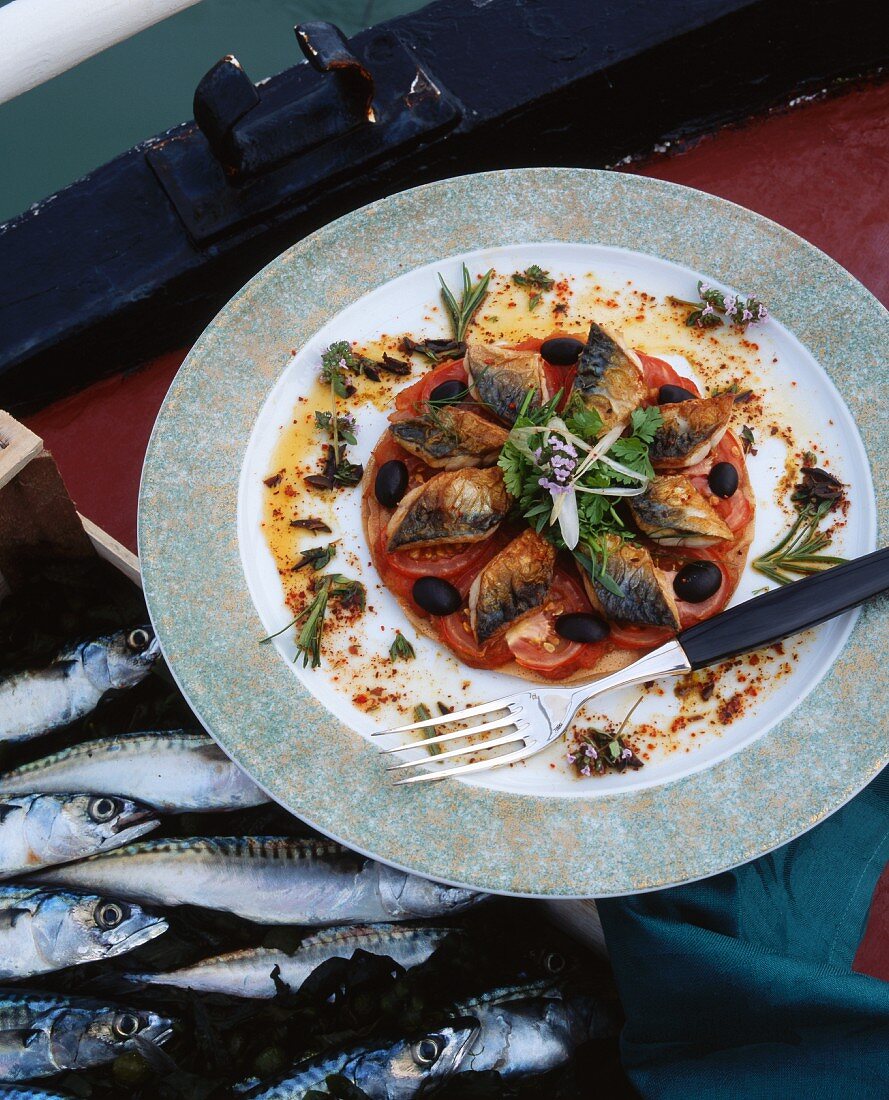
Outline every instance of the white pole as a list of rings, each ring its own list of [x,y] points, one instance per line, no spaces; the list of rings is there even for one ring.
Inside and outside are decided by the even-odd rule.
[[[200,0],[15,0],[0,8],[0,104],[75,66],[84,60],[195,3]]]

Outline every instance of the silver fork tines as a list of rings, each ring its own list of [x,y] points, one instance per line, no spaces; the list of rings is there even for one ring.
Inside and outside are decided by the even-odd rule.
[[[486,703],[376,733],[372,736],[384,736],[424,729],[432,729],[434,736],[382,749],[382,755],[436,745],[512,726],[516,728],[496,737],[453,749],[433,757],[425,756],[395,765],[386,770],[395,772],[424,765],[432,770],[399,779],[399,784],[431,781],[488,770],[521,761],[542,750],[560,738],[569,727],[578,709],[590,699],[613,688],[631,685],[669,675],[681,675],[691,670],[688,658],[678,641],[672,640],[624,669],[590,683],[571,688],[543,685]],[[519,741],[521,746],[513,751],[443,769],[439,762],[477,755]],[[490,715],[489,720],[467,728],[435,733],[433,728]],[[497,719],[493,715],[504,711],[509,713]]]

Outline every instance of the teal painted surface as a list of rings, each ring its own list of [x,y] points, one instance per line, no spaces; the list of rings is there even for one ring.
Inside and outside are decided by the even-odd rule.
[[[139,539],[146,599],[168,663],[191,706],[224,749],[282,804],[322,832],[366,853],[429,877],[494,892],[595,897],[652,890],[713,874],[744,863],[802,834],[846,802],[889,762],[884,664],[889,645],[886,597],[864,608],[848,644],[820,685],[782,723],[721,763],[670,784],[585,799],[508,794],[455,783],[396,788],[383,773],[375,747],[340,723],[284,667],[276,650],[256,644],[264,632],[250,598],[240,560],[236,516],[238,485],[247,441],[265,397],[296,348],[356,298],[413,267],[467,250],[530,241],[590,242],[650,253],[705,273],[718,282],[757,286],[775,316],[803,342],[835,382],[859,427],[874,472],[882,542],[889,522],[889,458],[883,405],[872,397],[884,386],[887,313],[867,291],[829,257],[772,221],[702,192],[642,177],[576,169],[528,169],[467,176],[409,190],[353,212],[297,243],[257,275],[222,311],[193,348],[168,393],[149,444],[140,496]]]
[[[275,74],[303,59],[292,30],[296,22],[328,18],[348,34],[424,6],[423,0],[205,0],[197,5],[84,62],[80,66],[0,107],[0,223],[20,212],[142,140],[191,117],[193,90],[204,73],[226,53],[235,54],[254,81]]]

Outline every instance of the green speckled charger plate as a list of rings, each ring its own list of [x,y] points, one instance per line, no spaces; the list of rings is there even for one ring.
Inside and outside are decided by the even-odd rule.
[[[336,719],[289,672],[275,648],[256,645],[263,628],[250,597],[239,555],[237,524],[238,484],[250,430],[291,352],[352,301],[407,271],[456,253],[518,242],[567,241],[627,248],[679,263],[733,286],[751,287],[829,373],[856,420],[874,472],[879,530],[886,531],[889,477],[884,391],[889,334],[885,310],[846,271],[795,235],[744,208],[686,188],[632,175],[572,169],[529,169],[457,178],[409,191],[353,212],[295,245],[258,274],[220,313],[192,350],[170,389],[149,444],[140,497],[139,544],[148,606],[170,668],[195,711],[218,742],[278,801],[322,832],[366,853],[424,875],[491,891],[553,897],[604,896],[660,888],[719,872],[785,843],[840,807],[889,762],[887,676],[889,621],[884,600],[865,607],[847,645],[816,690],[773,729],[727,759],[668,784],[589,798],[540,797],[451,783],[396,788],[390,784],[371,745]]]

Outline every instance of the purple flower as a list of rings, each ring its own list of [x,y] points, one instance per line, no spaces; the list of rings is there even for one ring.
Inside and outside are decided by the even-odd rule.
[[[566,757],[568,763],[573,765],[576,761],[576,757],[574,754],[568,753]]]
[[[580,774],[584,776],[590,776],[591,770],[589,765],[586,765],[581,769]]]
[[[621,759],[630,759],[632,755],[631,751],[628,747],[624,747],[621,753]]]

